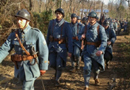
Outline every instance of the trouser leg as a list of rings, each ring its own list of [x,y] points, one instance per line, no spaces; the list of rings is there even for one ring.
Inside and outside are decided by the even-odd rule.
[[[75,46],[74,49],[74,56],[76,63],[76,68],[79,69],[80,67],[80,48],[77,46]]]
[[[23,83],[23,89],[21,90],[34,90],[34,83],[36,79],[37,78],[33,78],[33,80],[28,81],[24,80]]]
[[[83,67],[84,71],[84,79],[85,87],[88,87],[89,83],[90,77],[91,72],[92,62],[91,58],[86,55],[83,56],[84,62],[84,69]]]
[[[56,81],[59,81],[60,78],[62,73],[63,63],[63,59],[58,55],[57,55],[56,68]]]

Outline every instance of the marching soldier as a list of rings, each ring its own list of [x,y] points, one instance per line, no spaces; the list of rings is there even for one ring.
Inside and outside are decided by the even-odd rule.
[[[88,25],[89,21],[88,22],[88,18],[84,17],[82,19],[82,24],[85,25],[83,26]]]
[[[21,9],[23,10],[18,11],[16,15],[15,16],[17,20],[17,24],[19,28],[13,31],[12,32],[9,36],[6,41],[0,48],[0,63],[6,57],[13,48],[15,49],[15,54],[11,56],[11,61],[15,63],[15,77],[17,77],[23,84],[23,90],[34,90],[34,83],[35,81],[39,76],[44,74],[48,68],[48,48],[44,37],[41,31],[36,28],[32,28],[29,24],[30,20],[31,21],[29,12],[25,9]]]
[[[83,24],[81,22],[81,17],[79,16],[77,16],[77,21],[79,24]]]
[[[107,37],[107,46],[105,51],[104,58],[106,61],[105,60],[106,66],[107,69],[108,67],[108,63],[110,59],[111,61],[113,57],[112,52],[112,47],[116,39],[116,35],[114,31],[114,30],[109,27],[109,20],[106,19],[103,24],[103,26],[104,26]]]
[[[79,34],[79,36],[78,34],[80,40],[84,39],[85,41],[85,46],[82,52],[83,59],[84,63],[84,75],[85,89],[83,90],[88,90],[89,82],[91,71],[92,67],[94,71],[94,75],[95,85],[99,85],[100,84],[99,81],[98,77],[100,70],[100,66],[104,71],[104,59],[103,54],[107,45],[107,37],[104,29],[101,25],[97,23],[97,14],[93,11],[91,12],[90,12],[88,16],[89,22],[89,24],[83,28],[81,32]]]
[[[110,22],[110,25],[109,25],[111,29],[115,28],[113,26],[113,20],[111,18],[109,22]]]
[[[114,20],[113,23],[113,27],[115,31],[116,35],[118,31],[117,32],[118,28],[118,25],[116,20]]]
[[[81,45],[81,41],[79,40],[77,34],[78,36],[78,34],[81,30],[83,26],[77,22],[77,15],[75,14],[71,14],[71,21],[70,26],[72,31],[73,37],[73,53],[71,59],[72,67],[71,71],[74,72],[75,72],[75,71],[80,69],[80,53],[81,49],[80,51]],[[76,68],[75,66],[76,63]]]
[[[70,58],[73,51],[72,42],[72,34],[70,26],[68,22],[67,22],[63,19],[65,15],[64,14],[64,10],[60,8],[58,9],[55,11],[56,17],[56,19],[50,21],[48,30],[47,39],[47,43],[49,47],[49,53],[50,67],[54,68],[56,70],[55,75],[55,77],[56,81],[55,86],[60,86],[60,80],[59,82],[62,72],[63,68],[66,66],[67,50],[68,47],[68,55]]]

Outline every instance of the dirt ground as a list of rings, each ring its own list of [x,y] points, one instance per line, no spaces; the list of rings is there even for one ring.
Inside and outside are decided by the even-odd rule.
[[[119,88],[117,88],[118,83],[119,85],[120,80],[124,78],[121,72],[122,68],[120,67],[122,63],[121,63],[124,57],[123,57],[121,49],[119,46],[120,45],[125,42],[127,42],[127,40],[124,36],[127,36],[129,38],[130,36],[124,35],[123,36],[123,32],[122,35],[118,36],[116,42],[113,47],[114,50],[113,51],[114,58],[113,59],[109,64],[109,70],[108,68],[105,72],[101,72],[99,76],[100,81],[101,85],[100,86],[96,86],[94,85],[94,81],[92,77],[92,75],[90,81],[89,90],[130,90],[129,88],[125,89]],[[54,82],[53,78],[54,76],[54,70],[50,68],[44,76],[38,78],[35,83],[35,90],[44,90],[42,82],[43,82],[46,90],[83,90],[84,86],[83,73],[83,67],[84,65],[82,61],[80,64],[80,70],[75,73],[72,73],[68,70],[70,70],[71,62],[70,64],[70,60],[68,57],[67,66],[64,70],[61,78],[61,82],[62,86],[60,87],[54,87]],[[22,90],[22,84],[15,78],[14,77],[14,67],[13,69],[14,64],[11,62],[9,57],[7,57],[0,65],[0,90]],[[113,88],[115,89],[112,89]]]

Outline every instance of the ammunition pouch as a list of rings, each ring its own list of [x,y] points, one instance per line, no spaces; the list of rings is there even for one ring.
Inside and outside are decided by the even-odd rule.
[[[23,55],[13,54],[15,55],[11,55],[11,59],[13,62],[16,61],[24,61],[29,60],[29,61],[35,58],[37,58],[37,54],[33,55],[25,55],[21,56]]]
[[[13,54],[15,55],[11,55],[11,61],[15,63],[16,68],[18,69],[18,67],[17,62],[29,60],[31,63],[32,61],[32,59],[36,59],[37,58],[37,54],[31,55],[25,55],[21,56],[23,55]]]
[[[65,38],[54,38],[54,37],[50,35],[49,39],[50,39],[51,42],[58,42],[58,44],[61,44],[66,43],[66,42]]]
[[[73,40],[77,40],[78,41],[79,40],[77,36],[72,38]]]
[[[49,38],[49,39],[52,43],[54,39],[54,37],[50,35]]]

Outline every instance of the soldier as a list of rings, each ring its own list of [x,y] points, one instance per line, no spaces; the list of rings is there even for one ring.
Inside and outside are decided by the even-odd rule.
[[[0,48],[0,63],[6,57],[13,48],[14,47],[16,53],[13,55],[11,57],[12,62],[16,63],[15,64],[15,77],[17,77],[23,84],[23,90],[34,90],[34,83],[35,81],[39,76],[44,74],[48,68],[48,48],[44,37],[41,31],[36,28],[32,28],[29,24],[30,20],[31,21],[29,12],[25,9],[21,9],[23,10],[18,11],[16,15],[15,16],[17,20],[17,24],[19,28],[13,31],[12,32],[9,36],[6,41]],[[37,53],[38,51],[38,55]]]
[[[104,26],[107,37],[107,46],[105,52],[104,57],[106,61],[105,60],[106,66],[107,69],[108,67],[108,63],[110,59],[111,61],[113,57],[112,52],[112,47],[116,39],[116,35],[114,31],[114,30],[109,27],[109,20],[105,20],[103,24],[103,26]]]
[[[103,22],[104,22],[106,18],[107,17],[103,14],[100,19],[99,24],[103,26]]]
[[[80,40],[84,39],[85,41],[85,46],[82,52],[82,55],[84,63],[84,75],[85,89],[83,90],[88,90],[89,81],[92,67],[94,71],[94,75],[95,85],[99,85],[100,84],[99,81],[98,77],[100,70],[99,68],[101,67],[104,71],[104,59],[103,54],[107,45],[107,38],[104,28],[98,23],[97,22],[97,14],[93,11],[91,12],[90,12],[88,16],[89,22],[89,24],[83,28],[81,32],[80,32],[78,36]]]
[[[117,27],[118,25],[117,31],[117,35],[119,35],[121,30],[121,28],[119,20],[117,20]]]
[[[73,53],[71,59],[72,67],[71,71],[74,72],[75,72],[75,71],[80,69],[80,64],[79,66],[80,62],[80,55],[81,41],[79,40],[77,34],[78,36],[78,34],[81,30],[83,26],[77,22],[77,15],[75,14],[71,14],[71,21],[70,26],[72,31],[73,37]],[[76,68],[75,66],[76,63]]]
[[[117,31],[118,29],[118,25],[116,20],[113,20],[113,27],[115,31],[116,34],[119,32]]]
[[[114,27],[113,26],[113,22],[111,18],[109,22],[110,22],[110,28],[113,29]]]
[[[56,19],[50,21],[47,35],[47,43],[49,47],[49,51],[50,49],[49,53],[50,67],[54,68],[56,70],[55,75],[55,77],[56,81],[55,86],[60,86],[60,80],[59,82],[62,73],[63,67],[67,66],[66,65],[67,51],[67,47],[68,49],[68,55],[70,58],[73,51],[72,42],[72,34],[70,26],[68,22],[67,22],[63,19],[65,15],[64,14],[64,10],[60,8],[55,11],[56,17]]]
[[[81,23],[81,17],[79,16],[77,16],[77,21],[80,25]]]
[[[82,23],[84,26],[88,24],[89,23],[88,18],[84,17],[82,19]]]

